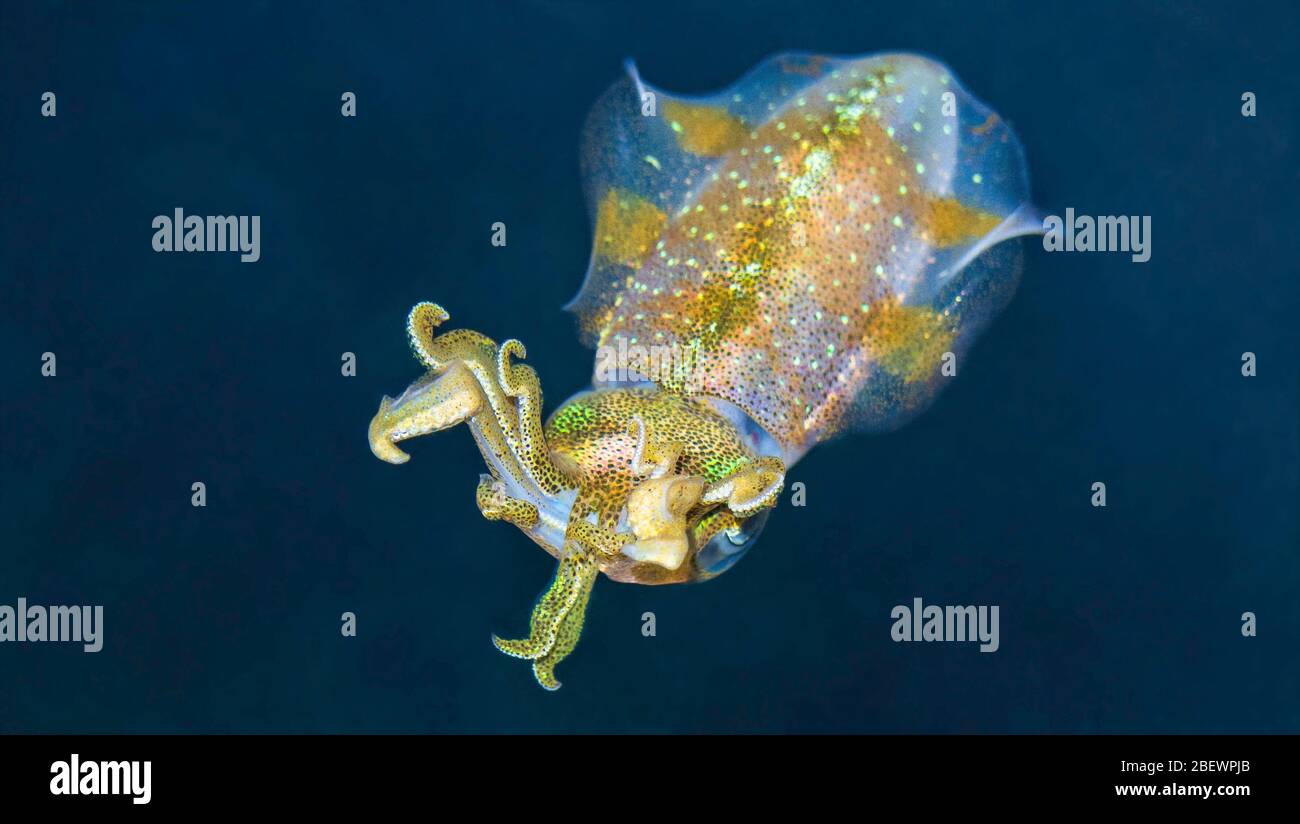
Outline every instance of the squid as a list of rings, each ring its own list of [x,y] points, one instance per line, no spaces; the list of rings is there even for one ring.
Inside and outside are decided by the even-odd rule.
[[[556,574],[533,608],[526,635],[492,640],[508,656],[528,661],[540,686],[557,690],[556,666],[575,650],[596,578],[650,585],[706,581],[729,569],[755,543],[794,466],[809,449],[848,431],[886,432],[906,422],[930,404],[978,334],[1012,297],[1021,271],[1020,236],[1042,233],[1042,219],[1031,204],[1024,153],[1009,124],[964,89],[945,65],[905,52],[849,58],[793,53],[771,57],[722,92],[700,97],[675,96],[644,83],[634,66],[596,102],[585,127],[582,166],[593,229],[592,255],[583,286],[567,308],[577,315],[583,339],[597,352],[592,384],[545,414],[541,384],[522,342],[449,327],[450,313],[436,302],[421,302],[409,311],[406,334],[424,374],[395,398],[384,396],[368,428],[372,454],[395,466],[410,460],[401,443],[464,424],[484,458],[475,501],[485,519],[510,523],[557,560]]]

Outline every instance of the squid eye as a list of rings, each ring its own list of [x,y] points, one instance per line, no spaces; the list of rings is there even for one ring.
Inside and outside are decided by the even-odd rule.
[[[707,580],[723,573],[733,566],[757,541],[766,523],[771,510],[765,509],[744,521],[735,529],[718,533],[697,553],[695,560],[697,575],[696,580]]]

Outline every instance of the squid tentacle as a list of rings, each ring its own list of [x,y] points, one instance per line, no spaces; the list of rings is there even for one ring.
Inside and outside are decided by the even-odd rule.
[[[576,547],[570,547],[570,551],[558,564],[554,579],[533,610],[530,621],[530,635],[525,639],[509,640],[493,635],[493,644],[502,652],[513,657],[538,661],[554,651],[559,652],[549,660],[547,673],[569,652],[576,643],[583,621],[582,615],[570,616],[576,607],[584,610],[599,567],[592,555]],[[549,689],[558,688],[558,681],[551,687],[538,673],[538,681]],[[557,651],[558,640],[564,640]]]
[[[635,540],[635,536],[629,533],[619,533],[580,518],[571,518],[566,530],[566,539],[571,540],[580,545],[589,552],[606,557],[612,557],[618,555],[626,545]]]
[[[483,390],[496,421],[512,451],[518,452],[518,420],[500,384],[495,378],[496,344],[488,337],[472,330],[458,329],[435,335],[436,330],[450,318],[446,310],[436,303],[422,302],[413,307],[408,317],[408,335],[412,349],[417,359],[435,373],[442,373],[458,362],[463,363],[474,375]]]
[[[436,374],[444,373],[459,363],[471,372],[480,385],[494,421],[509,452],[509,458],[522,469],[541,494],[555,494],[570,485],[566,477],[551,461],[542,423],[542,392],[537,373],[528,365],[511,363],[512,357],[524,358],[526,351],[521,341],[510,339],[499,347],[492,339],[475,331],[460,329],[437,334],[438,329],[451,316],[437,303],[423,302],[413,308],[408,317],[408,335],[412,349],[418,360]]]
[[[536,506],[526,501],[509,497],[505,494],[504,485],[500,480],[486,474],[481,476],[480,482],[476,492],[476,501],[481,513],[489,520],[504,520],[526,531],[536,526],[540,519],[539,511]]]
[[[703,503],[711,504],[725,502],[732,513],[743,519],[775,505],[784,486],[785,466],[782,459],[772,456],[754,458],[730,475],[709,485],[701,499]]]
[[[542,419],[543,402],[540,381],[535,370],[526,364],[512,363],[512,358],[524,359],[527,352],[522,342],[510,338],[499,347],[496,362],[498,380],[506,395],[517,400],[520,460],[537,485],[546,492],[554,493],[568,485],[567,480],[551,460],[546,443]]]
[[[538,684],[549,691],[559,690],[561,684],[554,676],[554,667],[574,650],[580,638],[585,621],[585,616],[594,582],[598,572],[598,565],[588,557],[582,561],[576,571],[578,578],[576,590],[577,596],[569,610],[563,615],[555,631],[553,644],[545,654],[533,660],[532,670]]]

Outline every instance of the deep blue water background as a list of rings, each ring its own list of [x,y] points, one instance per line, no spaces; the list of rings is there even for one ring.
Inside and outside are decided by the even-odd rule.
[[[89,656],[68,645],[0,644],[0,731],[889,731],[1300,731],[1300,524],[1296,228],[1300,223],[1298,17],[1293,5],[858,3],[2,4],[0,27],[0,600],[105,605],[105,650]],[[488,643],[489,632],[520,633],[554,562],[511,527],[482,520],[472,500],[481,461],[463,429],[412,444],[412,463],[394,468],[370,456],[364,431],[382,393],[395,394],[418,375],[402,330],[411,303],[434,298],[467,328],[523,339],[553,403],[587,383],[592,360],[559,308],[579,287],[590,239],[576,162],[584,112],[631,56],[656,86],[696,94],[726,85],[769,53],[790,49],[850,54],[907,48],[936,56],[1018,129],[1029,159],[1036,202],[1049,211],[1153,216],[1153,260],[1136,266],[1124,255],[1049,254],[1029,245],[1021,290],[929,413],[895,434],[841,440],[814,452],[790,475],[808,486],[807,508],[780,507],[745,562],[708,585],[649,588],[599,582],[579,649],[558,671],[566,687],[550,695]],[[1001,650],[981,655],[973,645],[892,643],[889,610],[919,594],[929,602],[1001,605]],[[150,220],[179,206],[194,214],[261,214],[262,260],[152,252]],[[58,93],[58,118],[38,117],[42,91]],[[358,118],[339,117],[341,91],[358,93]],[[341,352],[357,352],[359,376],[339,376]],[[340,637],[341,612],[358,614],[359,637]],[[1240,636],[1240,613],[1257,613],[1259,637]],[[1258,353],[1258,377],[1240,376],[1241,352]],[[1108,483],[1108,507],[1090,507],[1091,483]],[[491,247],[489,225],[507,222],[509,246]],[[40,377],[40,354],[57,353],[58,377]],[[1258,117],[1240,116],[1242,91],[1258,94]],[[190,507],[194,480],[208,484],[208,507]],[[642,612],[657,613],[657,637],[640,635]]]

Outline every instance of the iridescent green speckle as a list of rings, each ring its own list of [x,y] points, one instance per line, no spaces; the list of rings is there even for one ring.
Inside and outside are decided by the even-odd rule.
[[[557,411],[551,423],[552,428],[561,433],[568,434],[578,432],[586,428],[594,421],[595,413],[593,408],[583,403],[575,402],[564,407]]]

